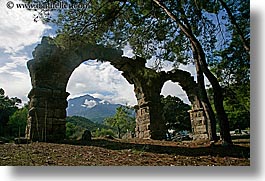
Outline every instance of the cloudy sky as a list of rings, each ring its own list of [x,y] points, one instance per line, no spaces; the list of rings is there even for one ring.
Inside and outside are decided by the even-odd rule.
[[[24,103],[28,101],[27,95],[31,88],[30,76],[25,63],[32,58],[31,53],[36,45],[40,42],[42,36],[45,35],[54,36],[54,27],[43,24],[39,21],[34,23],[34,12],[31,12],[24,9],[18,9],[16,8],[8,9],[6,5],[7,0],[1,0],[0,3],[0,88],[3,88],[9,97],[20,97]],[[97,98],[103,99],[113,103],[117,103],[133,105],[136,104],[136,100],[133,90],[133,85],[130,85],[117,69],[113,67],[108,63],[100,63],[93,60],[88,60],[77,68],[72,75],[67,86],[67,90],[71,95],[68,97],[70,98],[86,94],[89,94]],[[181,97],[187,104],[188,102],[186,95],[178,85],[169,81],[165,83],[161,93],[164,95],[171,95]],[[182,69],[188,70],[194,75],[194,66],[189,66],[185,67],[181,66]],[[132,56],[132,52],[128,46],[124,50],[124,54],[127,56]],[[14,3],[19,3],[19,0],[13,0]]]

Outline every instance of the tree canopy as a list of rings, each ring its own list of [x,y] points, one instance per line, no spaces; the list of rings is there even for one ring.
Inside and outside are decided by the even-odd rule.
[[[9,98],[9,97],[5,95],[5,91],[1,88],[0,89],[0,136],[8,135],[9,133],[9,129],[7,124],[8,124],[10,116],[18,110],[18,109],[17,105],[22,103],[20,99],[16,97]]]
[[[71,36],[78,35],[78,37],[82,36],[82,41],[94,43],[112,47],[121,48],[129,44],[136,54],[144,58],[151,58],[152,56],[157,60],[156,63],[162,66],[164,61],[173,61],[176,66],[182,63],[194,63],[189,37],[188,38],[177,24],[178,22],[191,29],[193,34],[199,41],[206,55],[206,59],[210,66],[216,67],[212,69],[217,78],[221,77],[220,71],[226,68],[226,74],[241,75],[245,75],[249,74],[249,54],[244,51],[245,43],[249,48],[250,28],[249,0],[229,0],[225,1],[221,0],[185,0],[163,1],[163,5],[179,20],[176,23],[164,10],[157,5],[156,1],[150,0],[145,1],[133,0],[113,0],[109,1],[101,0],[72,0],[70,1],[63,1],[72,4],[85,4],[84,8],[72,9],[58,9],[54,10],[48,15],[44,13],[38,15],[46,22],[54,22],[58,27],[58,33]],[[44,2],[50,2],[57,3],[62,1],[56,0],[49,1],[41,0]],[[27,2],[40,2],[35,0],[24,0]],[[240,65],[236,69],[235,65]],[[223,79],[219,81],[228,81]]]
[[[190,117],[188,111],[189,110],[191,109],[189,105],[185,104],[182,100],[176,97],[169,96],[166,97],[162,96],[161,97],[161,101],[163,106],[163,110],[162,113],[167,125],[168,125],[168,128],[173,128],[178,131],[181,131],[186,130],[191,131],[191,126]]]
[[[21,100],[16,97],[12,98],[9,98],[9,97],[5,95],[5,91],[1,88],[0,89],[0,135],[2,135],[2,137],[5,133],[6,135],[7,125],[9,118],[18,108],[17,109],[17,104],[20,104],[21,102]]]

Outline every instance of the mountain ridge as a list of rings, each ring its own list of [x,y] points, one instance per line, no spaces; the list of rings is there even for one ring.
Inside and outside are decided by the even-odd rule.
[[[68,106],[66,110],[67,112],[67,116],[81,116],[89,119],[94,122],[98,123],[102,123],[105,118],[108,117],[113,116],[116,112],[116,108],[123,105],[119,104],[113,104],[105,100],[99,99],[100,98],[95,98],[92,96],[88,94],[77,97],[73,98],[72,98],[68,100]]]

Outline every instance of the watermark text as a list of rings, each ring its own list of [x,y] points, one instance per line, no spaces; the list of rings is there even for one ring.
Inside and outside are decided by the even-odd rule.
[[[9,1],[6,3],[6,7],[10,9],[16,8],[21,9],[29,9],[33,10],[40,9],[52,10],[61,9],[84,9],[88,8],[90,4],[88,3],[79,3],[71,4],[66,2],[62,2],[52,3],[51,2],[47,3],[14,3],[13,1]]]

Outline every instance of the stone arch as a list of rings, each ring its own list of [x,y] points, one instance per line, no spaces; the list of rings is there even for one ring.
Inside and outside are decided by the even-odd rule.
[[[174,70],[166,73],[165,78],[165,80],[170,80],[173,82],[177,82],[182,88],[186,93],[191,104],[192,109],[189,111],[193,135],[193,139],[195,140],[200,139],[207,139],[209,138],[208,133],[208,127],[210,123],[210,118],[208,117],[207,116],[206,112],[202,106],[201,99],[200,90],[198,85],[195,81],[194,78],[189,72],[177,69]]]
[[[35,49],[33,53],[34,60],[28,61],[27,65],[31,76],[32,88],[28,96],[30,100],[29,107],[29,113],[26,132],[26,138],[35,141],[57,141],[65,138],[65,123],[68,93],[66,91],[66,87],[69,79],[73,71],[83,62],[90,59],[96,59],[102,61],[108,61],[116,68],[121,71],[123,75],[129,83],[134,85],[134,90],[138,104],[136,107],[137,111],[136,122],[136,135],[138,138],[165,139],[166,127],[161,112],[160,92],[165,81],[171,80],[179,83],[181,87],[185,90],[194,109],[197,109],[196,101],[198,100],[197,85],[190,73],[180,70],[175,70],[168,72],[159,72],[145,67],[146,60],[139,57],[133,59],[122,56],[123,52],[119,50],[104,47],[97,45],[93,45],[75,40],[74,42],[69,41],[66,46],[62,46],[55,41],[57,40],[47,37],[43,37],[42,41]]]
[[[26,132],[26,137],[34,141],[55,141],[63,139],[65,136],[65,122],[67,102],[67,98],[69,94],[66,90],[67,83],[73,71],[83,62],[89,59],[96,59],[102,61],[109,61],[114,67],[123,72],[122,75],[126,78],[128,82],[134,85],[135,89],[134,91],[138,101],[137,121],[150,123],[144,128],[138,125],[137,128],[138,132],[136,133],[139,138],[143,138],[162,139],[164,136],[165,128],[160,126],[161,118],[157,106],[160,102],[157,99],[156,93],[160,86],[152,82],[162,82],[155,79],[161,79],[156,75],[154,70],[148,69],[145,68],[145,60],[141,58],[137,57],[134,59],[127,58],[122,56],[123,52],[121,51],[96,45],[92,45],[81,42],[79,44],[71,45],[67,47],[58,45],[54,39],[47,37],[43,37],[42,41],[35,49],[33,53],[34,59],[27,62],[27,65],[31,76],[32,88],[28,96],[30,100],[29,107],[29,113]]]
[[[99,46],[92,46],[88,44],[84,44],[77,47],[72,46],[67,48],[59,46],[52,38],[44,37],[39,45],[35,49],[33,53],[34,60],[28,61],[27,65],[31,75],[32,88],[28,96],[30,98],[29,109],[30,107],[26,133],[26,137],[29,139],[41,141],[54,141],[63,139],[65,136],[65,122],[67,103],[67,98],[69,94],[66,91],[66,87],[69,79],[73,71],[84,61],[91,59],[98,59],[103,60],[121,58],[122,52],[113,49],[109,49]]]

